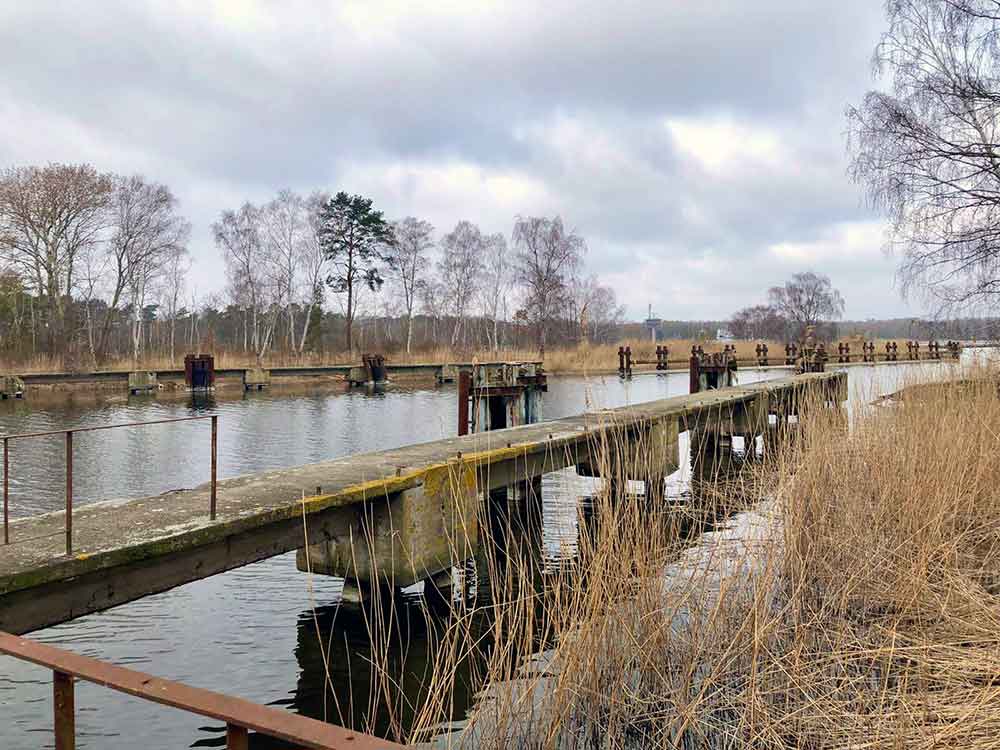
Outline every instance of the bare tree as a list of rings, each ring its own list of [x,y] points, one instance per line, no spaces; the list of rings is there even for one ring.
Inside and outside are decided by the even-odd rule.
[[[252,348],[259,363],[270,346],[281,307],[277,303],[282,291],[261,236],[260,209],[249,203],[245,203],[238,211],[224,210],[220,220],[212,225],[216,243],[225,255],[231,298],[244,309],[244,348]]]
[[[483,281],[482,286],[483,310],[489,326],[488,333],[490,344],[494,351],[498,351],[500,347],[500,322],[506,315],[506,303],[512,280],[512,270],[507,241],[503,234],[496,233],[483,238]]]
[[[787,320],[791,328],[790,333],[794,336],[801,336],[807,326],[815,326],[842,318],[845,306],[843,298],[837,290],[833,288],[830,279],[823,275],[812,272],[797,273],[782,286],[772,287],[768,292],[769,303],[780,316]]]
[[[625,307],[618,304],[614,290],[600,283],[595,275],[584,278],[573,277],[570,281],[567,300],[568,304],[568,318],[579,325],[581,339],[597,342],[608,341],[613,330],[624,321]]]
[[[441,282],[436,277],[432,277],[423,284],[418,291],[422,312],[430,324],[429,338],[434,342],[438,342],[438,329],[445,312],[443,301],[445,297]],[[429,334],[425,328],[425,337]]]
[[[395,245],[388,251],[391,259],[389,264],[403,294],[403,304],[406,321],[405,347],[407,354],[411,352],[413,325],[413,315],[417,298],[421,288],[425,281],[424,277],[428,260],[428,253],[434,245],[433,237],[434,227],[429,222],[410,217],[394,223]]]
[[[874,54],[875,70],[889,80],[889,91],[870,90],[859,106],[848,108],[852,178],[865,186],[871,203],[890,218],[888,249],[902,252],[899,275],[904,293],[914,290],[945,308],[969,302],[994,302],[1000,292],[1000,145],[998,129],[1000,97],[1000,4],[993,0],[892,0],[886,4],[889,25]]]
[[[94,355],[98,361],[105,356],[113,319],[126,295],[132,308],[132,323],[133,357],[138,358],[142,332],[142,311],[149,285],[164,267],[170,255],[185,246],[191,226],[176,214],[176,199],[166,186],[148,181],[138,174],[128,177],[115,177],[110,203],[110,221],[112,233],[105,247],[105,279],[108,285],[108,303]]]
[[[754,305],[740,309],[734,314],[729,325],[731,333],[738,338],[748,340],[756,339],[781,340],[787,335],[788,322],[774,306],[768,305]]]
[[[567,233],[559,216],[550,219],[543,217],[518,217],[515,222],[513,238],[517,251],[515,258],[515,268],[516,278],[525,291],[525,311],[536,332],[536,340],[540,350],[544,353],[548,330],[558,311],[566,308],[567,294],[567,278],[579,266],[587,246],[582,237],[571,231]]]
[[[454,326],[452,330],[451,345],[456,347],[461,337],[466,344],[466,320],[481,284],[484,240],[481,232],[477,226],[468,221],[459,221],[453,231],[443,236],[440,243],[441,256],[437,264],[441,287],[447,312],[454,317]]]
[[[161,303],[161,307],[169,324],[169,331],[168,335],[170,356],[172,361],[176,355],[176,323],[182,312],[183,300],[187,276],[191,266],[190,257],[185,247],[176,247],[169,252],[164,265]],[[196,310],[192,308],[190,312],[193,324]]]
[[[89,165],[52,164],[44,167],[31,166],[0,170],[0,251],[5,259],[45,301],[48,309],[48,344],[50,353],[56,353],[67,342],[72,327],[67,319],[71,308],[70,301],[76,282],[77,260],[81,253],[102,240],[108,217],[107,209],[112,188],[112,180]]]
[[[314,315],[323,298],[322,288],[328,269],[328,261],[320,237],[322,226],[321,210],[329,202],[330,197],[327,193],[316,191],[305,200],[305,209],[307,228],[301,244],[299,265],[302,270],[302,291],[305,307],[305,312],[297,349],[298,354],[303,354],[313,322]]]
[[[300,288],[300,265],[304,259],[303,246],[307,241],[310,228],[305,199],[289,190],[281,190],[277,197],[264,206],[260,212],[261,232],[268,272],[272,274],[275,293],[274,303],[284,307],[286,316],[286,337],[287,349],[293,352],[296,348],[296,325],[295,320],[296,304],[301,301]]]

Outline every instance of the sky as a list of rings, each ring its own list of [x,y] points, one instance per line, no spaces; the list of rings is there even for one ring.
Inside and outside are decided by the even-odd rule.
[[[431,221],[440,236],[464,218],[509,237],[516,215],[556,215],[587,240],[586,268],[614,289],[633,320],[653,314],[666,319],[727,319],[737,308],[765,301],[766,289],[805,269],[827,274],[845,297],[847,319],[919,315],[920,306],[902,300],[894,283],[895,259],[883,253],[884,225],[848,177],[845,109],[875,85],[870,57],[885,21],[879,0],[681,0],[502,2],[274,2],[182,0],[84,3],[0,0],[0,166],[86,161],[105,171],[142,174],[171,186],[192,226],[193,287],[200,294],[223,291],[225,266],[209,230],[222,210],[269,199],[281,189],[362,192],[391,218],[411,215]]]

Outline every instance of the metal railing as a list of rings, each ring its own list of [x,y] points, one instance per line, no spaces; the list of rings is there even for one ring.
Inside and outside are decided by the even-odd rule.
[[[249,730],[310,750],[398,750],[405,746],[283,710],[128,669],[0,631],[0,653],[50,669],[53,673],[54,731],[55,750],[75,750],[75,709],[74,680],[79,679],[155,703],[171,707],[226,723],[226,747],[230,750],[247,750]]]
[[[129,427],[138,427],[170,423],[206,420],[211,420],[211,467],[210,516],[212,521],[216,519],[217,492],[217,461],[218,415],[196,416],[78,428],[6,435],[2,436],[3,450],[3,528],[5,545],[10,545],[9,518],[9,458],[10,442],[14,440],[65,435],[65,547],[67,555],[72,555],[73,546],[73,434]]]

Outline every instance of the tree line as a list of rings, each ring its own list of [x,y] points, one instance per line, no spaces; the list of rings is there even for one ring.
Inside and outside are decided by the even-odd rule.
[[[248,203],[222,211],[210,230],[227,268],[225,290],[200,295],[191,276],[190,225],[170,188],[140,175],[105,174],[89,164],[10,167],[0,173],[0,350],[15,355],[49,354],[62,358],[69,366],[158,353],[175,357],[180,349],[221,348],[263,357],[276,351],[292,355],[358,349],[487,348],[608,340],[625,315],[612,290],[583,272],[587,242],[558,217],[517,216],[510,234],[486,232],[467,219],[441,234],[427,221],[410,216],[391,221],[365,196],[317,191],[306,196],[284,189],[262,204]]]

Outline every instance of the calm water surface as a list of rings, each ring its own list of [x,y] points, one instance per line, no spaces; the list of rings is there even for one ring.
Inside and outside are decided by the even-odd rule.
[[[295,568],[294,554],[287,554],[32,634],[37,639],[125,666],[340,723],[331,695],[363,694],[368,682],[368,632],[356,614],[336,606],[343,583],[321,575],[309,580]],[[222,478],[453,436],[458,415],[454,388],[390,388],[382,392],[342,391],[249,394],[242,398],[115,398],[35,399],[0,402],[0,432],[8,434],[213,413],[220,414],[219,473]],[[200,484],[209,476],[208,422],[83,433],[76,438],[74,461],[76,502],[147,495]],[[224,726],[80,682],[77,687],[77,742],[80,749],[224,747]],[[51,672],[0,656],[0,750],[51,748]],[[543,408],[547,419],[687,393],[687,373],[643,374],[626,383],[615,377],[551,377]],[[63,442],[55,438],[15,442],[11,454],[11,503],[14,517],[62,508]],[[547,557],[556,561],[574,552],[578,532],[576,504],[587,485],[570,470],[545,477],[542,544]],[[894,390],[904,379],[934,377],[951,368],[929,366],[849,367],[852,404]],[[400,656],[404,680],[417,680],[427,655],[417,647]],[[336,645],[329,662],[331,690],[324,690],[327,672],[316,640],[317,623],[326,638],[332,631]],[[784,376],[786,371],[742,370],[740,383]],[[422,625],[415,615],[404,629],[418,642]],[[685,492],[684,468],[669,483],[672,492]],[[272,747],[259,737],[253,747]]]

